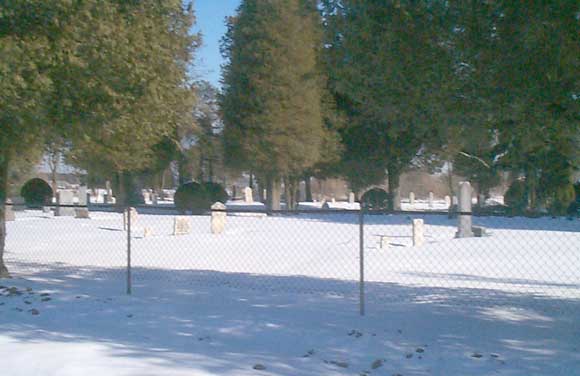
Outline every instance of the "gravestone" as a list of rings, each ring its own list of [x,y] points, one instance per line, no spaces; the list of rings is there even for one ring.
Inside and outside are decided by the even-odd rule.
[[[23,197],[19,196],[17,196],[13,198],[12,203],[12,207],[13,211],[25,211],[26,209],[26,203]]]
[[[129,207],[129,212],[132,228],[136,224],[138,217],[138,213],[136,208],[131,207],[130,209]],[[123,229],[127,231],[128,223],[127,211],[126,209],[123,213]]]
[[[348,198],[349,205],[350,204],[354,204],[355,202],[355,194],[352,192],[350,192]]]
[[[487,236],[487,232],[485,227],[477,226],[473,226],[472,229],[473,233],[475,237],[483,237]]]
[[[12,204],[12,200],[9,199],[5,202],[9,205],[5,205],[5,221],[7,222],[11,221],[15,221],[15,216]]]
[[[153,235],[153,231],[151,227],[146,227],[145,226],[144,231],[143,237],[146,238],[151,237]]]
[[[143,195],[144,203],[147,204],[151,201],[151,196],[149,192],[150,191],[145,190],[142,194]]]
[[[74,204],[74,195],[73,191],[67,190],[61,190],[57,192],[57,206],[55,209],[55,216],[75,216],[75,208],[71,206]],[[59,205],[67,205],[67,207],[62,207]]]
[[[445,199],[445,204],[448,209],[451,205],[451,200],[450,196],[446,195],[444,199]]]
[[[414,192],[410,192],[409,195],[409,199],[410,205],[414,205],[415,203],[415,196]]]
[[[433,208],[434,204],[434,196],[433,192],[429,192],[428,200],[428,204],[429,208]]]
[[[86,207],[88,202],[87,199],[87,187],[85,186],[80,186],[78,192],[78,204],[79,206],[83,206],[85,207],[81,207],[75,208],[75,217],[81,219],[86,219],[90,218],[89,211],[88,207]]]
[[[182,235],[186,235],[190,233],[191,231],[191,222],[189,217],[183,216],[176,216],[175,218],[174,216],[173,235],[175,236]]]
[[[212,234],[220,234],[224,231],[225,227],[226,219],[226,211],[225,213],[226,206],[220,202],[215,202],[211,207],[212,212],[211,215],[211,230]]]
[[[250,187],[246,187],[244,190],[244,201],[249,204],[253,203],[253,193],[251,188]]]
[[[462,238],[473,237],[472,224],[472,217],[471,213],[472,209],[472,188],[469,182],[461,182],[459,188],[458,209],[459,213],[458,218],[458,230],[456,234],[456,238]]]
[[[113,202],[112,197],[112,192],[111,185],[110,181],[106,181],[106,192],[104,196],[104,202],[105,204],[109,204]]]
[[[413,246],[414,246],[418,247],[423,245],[424,243],[424,223],[423,219],[413,219],[412,221],[413,233]]]
[[[380,249],[384,249],[389,248],[390,243],[390,239],[389,236],[380,235]]]
[[[452,205],[457,206],[458,204],[458,197],[454,195],[452,198]]]

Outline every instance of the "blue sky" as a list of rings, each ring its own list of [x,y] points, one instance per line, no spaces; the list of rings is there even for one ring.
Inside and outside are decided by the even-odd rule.
[[[219,49],[220,41],[226,29],[224,20],[226,16],[234,15],[236,9],[239,5],[241,0],[194,0],[197,22],[194,31],[198,31],[202,33],[203,43],[202,47],[197,51],[196,62],[194,69],[194,74],[196,79],[204,79],[219,87],[220,71],[220,66],[223,61]]]

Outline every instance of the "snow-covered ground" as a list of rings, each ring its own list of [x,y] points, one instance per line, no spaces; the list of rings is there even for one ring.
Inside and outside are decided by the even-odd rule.
[[[224,234],[211,235],[208,216],[191,216],[192,234],[173,237],[173,216],[139,214],[132,237],[133,296],[125,295],[126,234],[123,230],[122,216],[116,213],[92,213],[91,220],[57,217],[36,211],[17,212],[17,221],[8,223],[7,263],[16,278],[0,281],[0,352],[2,356],[2,375],[482,375],[580,375],[580,222],[562,219],[474,218],[475,224],[487,227],[490,237],[454,240],[455,222],[445,216],[424,214],[426,245],[412,247],[410,217],[402,215],[364,217],[366,316],[358,316],[359,230],[357,213],[323,215],[316,212],[291,216],[229,215]],[[144,237],[146,227],[153,235]]]

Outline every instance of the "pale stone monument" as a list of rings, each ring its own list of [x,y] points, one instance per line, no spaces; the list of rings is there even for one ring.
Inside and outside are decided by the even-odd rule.
[[[145,204],[149,203],[151,200],[151,196],[149,192],[150,191],[145,190],[142,194],[143,194],[143,197]]]
[[[434,204],[434,196],[433,192],[429,192],[428,200],[428,204],[429,208],[433,208]]]
[[[250,187],[246,187],[244,190],[244,201],[249,204],[253,203],[253,193],[251,188]]]
[[[410,205],[414,205],[415,203],[415,196],[414,192],[410,192],[409,195],[409,201]]]
[[[57,206],[55,210],[55,216],[75,216],[75,208],[71,206],[74,204],[74,195],[73,191],[67,190],[62,190],[57,192]],[[59,205],[67,205],[67,207],[62,207]]]
[[[132,228],[135,225],[138,218],[138,213],[136,208],[131,207],[128,211],[130,216],[131,224]],[[127,231],[128,223],[127,211],[126,209],[123,213],[123,229]]]
[[[110,181],[106,181],[106,192],[104,196],[104,202],[105,204],[109,204],[113,202],[112,199],[112,192],[111,185]]]
[[[458,204],[458,197],[454,195],[452,198],[452,204],[455,206],[459,205]]]
[[[350,204],[354,204],[355,202],[355,194],[352,192],[350,192],[348,198],[349,205]]]
[[[380,236],[380,249],[384,249],[388,248],[390,244],[390,240],[389,236],[381,235]]]
[[[413,233],[413,246],[418,247],[423,245],[424,243],[424,223],[423,219],[413,219],[412,221]]]
[[[153,235],[153,231],[151,227],[146,227],[145,226],[144,231],[143,237],[146,238],[151,237]]]
[[[190,233],[191,231],[191,222],[189,217],[183,216],[176,216],[175,218],[174,216],[173,235],[175,236],[182,235],[186,235]]]
[[[15,216],[12,204],[12,200],[8,199],[6,203],[9,204],[4,206],[5,208],[5,221],[15,221]]]
[[[445,199],[446,208],[447,207],[449,208],[451,205],[451,200],[450,196],[446,195],[444,199]]]
[[[215,202],[211,207],[212,212],[211,215],[211,230],[212,234],[220,234],[224,231],[225,227],[226,219],[226,211],[225,213],[226,206],[220,202]]]
[[[460,182],[459,187],[458,209],[459,213],[458,218],[458,230],[455,237],[460,238],[473,237],[472,224],[472,217],[471,213],[472,209],[472,188],[469,182]]]
[[[83,207],[81,207],[75,208],[75,217],[81,219],[86,219],[90,218],[89,211],[88,206],[87,208],[88,200],[87,187],[85,186],[80,186],[78,192],[78,205]]]

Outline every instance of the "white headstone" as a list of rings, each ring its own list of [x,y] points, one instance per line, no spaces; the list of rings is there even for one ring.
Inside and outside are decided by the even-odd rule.
[[[355,202],[355,195],[352,191],[351,193],[350,191],[348,199],[349,204],[354,204]]]
[[[5,202],[9,205],[5,205],[5,221],[15,221],[15,216],[12,204],[12,200],[9,199]]]
[[[445,201],[446,207],[450,207],[451,205],[451,200],[450,196],[446,195],[445,197]]]
[[[104,196],[105,202],[107,204],[111,203],[113,202],[112,198],[112,192],[111,185],[110,181],[106,181],[106,192]]]
[[[387,236],[381,236],[380,239],[380,247],[381,249],[385,249],[389,247],[390,241],[389,237]]]
[[[55,210],[55,216],[75,216],[75,208],[71,206],[74,204],[74,195],[73,191],[67,190],[61,190],[57,192],[57,206]],[[67,205],[67,207],[60,207],[60,205]]]
[[[146,238],[151,237],[153,235],[153,231],[151,227],[144,227],[144,232],[143,237]]]
[[[190,233],[191,231],[191,222],[189,217],[183,216],[176,216],[174,218],[173,235],[177,236],[178,235],[186,235]]]
[[[471,214],[472,208],[472,188],[469,182],[460,182],[459,186],[458,211],[459,212],[458,219],[458,230],[455,236],[459,238],[473,237],[472,226],[472,218]]]
[[[145,204],[148,204],[151,200],[150,194],[149,191],[144,191],[143,193],[143,197]]]
[[[424,223],[423,219],[414,219],[412,220],[413,234],[413,246],[418,247],[423,245],[424,243]]]
[[[246,187],[244,190],[244,199],[245,203],[249,203],[249,204],[253,203],[253,193],[251,188],[250,187]]]
[[[414,192],[410,192],[409,197],[409,201],[411,205],[414,205],[415,201],[415,196]]]
[[[80,186],[77,192],[78,200],[78,204],[81,206],[86,206],[87,204],[87,187],[85,186]]]
[[[225,227],[226,219],[226,211],[225,213],[226,206],[220,202],[215,202],[211,207],[212,212],[211,215],[211,230],[212,234],[220,234],[224,231]]]
[[[429,208],[433,208],[434,204],[434,196],[433,192],[429,192],[428,200],[428,204]]]
[[[132,227],[135,226],[136,222],[138,218],[138,213],[136,208],[131,207],[129,209],[131,224]],[[126,209],[123,213],[123,229],[127,231],[128,223],[127,211]]]

